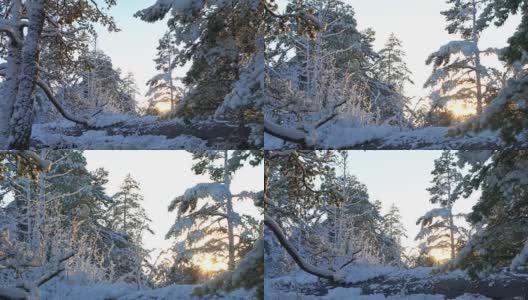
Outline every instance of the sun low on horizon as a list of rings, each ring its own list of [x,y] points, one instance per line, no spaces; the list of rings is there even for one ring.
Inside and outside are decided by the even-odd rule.
[[[227,270],[228,268],[228,264],[225,258],[221,257],[211,254],[199,254],[195,259],[195,260],[197,264],[204,272],[209,273],[215,273]]]
[[[460,117],[466,117],[471,116],[476,114],[476,107],[472,104],[460,101],[459,102],[455,102],[449,103],[447,107],[449,111],[451,111],[455,116]]]
[[[161,102],[162,101],[155,103],[155,107],[162,113],[165,113],[170,111],[171,109],[171,103],[169,101],[165,101]]]
[[[451,256],[450,251],[449,251],[445,249],[433,249],[432,251],[431,249],[430,255],[434,258],[437,263],[443,263],[451,259]]]

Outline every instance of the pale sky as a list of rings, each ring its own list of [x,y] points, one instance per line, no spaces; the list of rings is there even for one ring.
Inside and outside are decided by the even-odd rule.
[[[143,241],[146,249],[156,249],[152,255],[152,259],[156,258],[161,249],[168,249],[172,244],[172,240],[165,240],[165,235],[176,219],[177,212],[168,212],[167,207],[175,197],[183,194],[185,190],[200,182],[210,182],[209,177],[195,175],[191,168],[193,163],[191,153],[181,150],[176,151],[85,151],[84,154],[87,159],[89,171],[103,166],[109,173],[109,182],[106,187],[109,195],[116,193],[129,172],[134,179],[140,183],[141,191],[145,199],[143,205],[147,214],[153,221],[151,228],[155,231],[155,236],[145,232]],[[263,187],[263,166],[253,168],[246,166],[236,173],[232,182],[232,192],[237,193],[244,190],[251,191],[261,191]],[[235,211],[249,214],[258,218],[263,219],[251,201],[235,202],[234,207]]]
[[[141,103],[145,99],[144,96],[147,90],[146,83],[150,79],[157,74],[153,60],[157,51],[158,42],[168,28],[166,21],[162,20],[155,23],[148,23],[132,16],[138,11],[148,7],[153,4],[156,0],[118,0],[117,5],[111,8],[109,12],[114,18],[121,31],[117,33],[109,33],[98,26],[98,49],[102,50],[112,58],[114,66],[122,69],[125,73],[131,72],[134,74],[140,93],[137,98]],[[174,77],[182,77],[185,73],[185,67],[174,72]],[[102,0],[97,1],[101,4]]]
[[[420,228],[416,223],[419,218],[432,208],[439,207],[429,202],[430,195],[426,189],[432,186],[431,181],[433,177],[430,173],[434,167],[434,160],[440,157],[442,151],[420,151],[416,150],[410,151],[349,151],[349,158],[348,167],[350,174],[357,176],[359,181],[367,186],[371,201],[380,200],[383,206],[382,210],[385,214],[392,203],[399,208],[402,218],[402,222],[407,232],[408,237],[402,241],[405,247],[415,247],[419,244],[414,239]],[[454,213],[468,213],[476,202],[478,194],[474,194],[468,199],[461,198],[454,204]]]
[[[359,29],[373,28],[376,32],[376,40],[374,44],[377,50],[381,48],[389,36],[393,32],[402,40],[404,49],[407,53],[407,61],[409,69],[413,72],[414,85],[407,86],[408,96],[423,96],[428,93],[422,89],[423,84],[431,72],[431,67],[425,65],[426,58],[449,40],[459,39],[455,36],[451,36],[444,30],[445,26],[444,17],[439,13],[447,7],[444,0],[343,0],[354,7]],[[122,32],[109,34],[102,30],[98,30],[99,34],[98,48],[102,49],[112,58],[114,65],[125,71],[134,73],[141,94],[137,100],[143,100],[146,89],[145,83],[156,74],[155,67],[153,61],[159,39],[167,29],[166,22],[162,21],[153,24],[144,22],[133,17],[134,13],[153,4],[156,0],[118,0],[117,5],[110,10]],[[481,48],[505,46],[507,38],[511,36],[521,19],[516,15],[498,30],[494,29],[487,30],[482,37]],[[176,71],[174,75],[179,78],[184,75],[186,67]],[[279,3],[284,4],[288,0],[280,0]],[[495,60],[487,62],[496,64]]]
[[[414,85],[406,84],[406,92],[409,97],[423,97],[429,94],[429,90],[423,89],[423,85],[431,73],[432,67],[425,64],[427,57],[449,41],[461,39],[455,35],[449,35],[445,30],[446,25],[444,16],[439,13],[449,7],[444,0],[341,0],[354,8],[357,25],[360,31],[371,28],[376,32],[374,47],[378,52],[384,45],[391,33],[395,33],[398,38],[402,41],[403,49],[406,53],[406,62],[411,72]],[[507,40],[513,33],[520,21],[519,15],[511,17],[505,25],[498,29],[492,26],[482,35],[480,43],[481,50],[491,47],[503,47],[507,45]],[[499,67],[500,64],[497,59],[486,57],[481,61],[490,66]],[[279,6],[284,7],[290,0],[278,0]]]
[[[423,85],[432,71],[432,67],[425,64],[427,57],[432,53],[436,51],[443,45],[452,40],[460,40],[457,35],[449,35],[445,29],[446,25],[444,16],[439,13],[449,7],[444,0],[345,0],[345,2],[353,6],[355,11],[359,29],[373,28],[376,33],[376,40],[374,45],[377,50],[381,49],[392,32],[402,41],[403,48],[407,55],[406,60],[408,66],[412,73],[415,84],[406,86],[409,96],[426,96],[429,91],[422,89]],[[507,45],[507,40],[513,33],[520,21],[520,16],[514,16],[502,27],[497,29],[493,26],[482,34],[479,48],[484,49],[490,47],[503,47]],[[492,66],[499,66],[496,59],[483,59],[483,62]]]

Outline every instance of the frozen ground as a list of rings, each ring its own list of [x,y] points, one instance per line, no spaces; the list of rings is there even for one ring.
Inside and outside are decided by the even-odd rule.
[[[456,271],[448,273],[438,273],[429,268],[404,269],[381,266],[352,266],[347,268],[340,274],[345,283],[335,284],[320,280],[316,277],[301,271],[277,278],[266,278],[265,287],[265,299],[269,300],[282,299],[416,299],[448,299],[467,300],[472,299],[476,300],[487,299],[524,299],[528,293],[528,275],[503,272],[499,273],[483,275],[477,279],[472,279],[465,273],[461,271]]]
[[[385,149],[389,150],[406,149],[404,150],[417,149],[442,150],[443,149],[465,149],[469,150],[488,149],[496,149],[501,147],[502,143],[496,133],[488,131],[477,134],[458,136],[448,136],[449,128],[445,127],[432,127],[413,130],[390,126],[364,127],[350,127],[328,126],[317,130],[311,137],[317,141],[318,148],[333,149],[357,149],[372,150]],[[265,146],[266,150],[274,150],[295,147],[294,145],[287,145],[281,140],[267,134],[265,136]]]
[[[33,125],[32,143],[30,147],[38,149],[42,148],[65,149],[124,149],[128,150],[141,149],[198,149],[223,148],[228,147],[232,149],[244,147],[248,138],[249,130],[242,130],[236,125],[212,121],[204,121],[188,124],[179,119],[159,120],[155,117],[102,116],[95,120],[95,125],[102,129],[86,129],[68,121],[63,121]]]

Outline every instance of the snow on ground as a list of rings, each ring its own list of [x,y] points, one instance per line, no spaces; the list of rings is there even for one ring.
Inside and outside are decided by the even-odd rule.
[[[265,300],[286,299],[317,299],[340,300],[346,299],[371,300],[385,299],[398,300],[409,299],[422,300],[437,300],[452,299],[439,294],[408,294],[403,291],[396,295],[386,296],[379,293],[375,293],[367,295],[363,294],[363,289],[355,287],[330,287],[327,292],[320,288],[322,282],[319,278],[299,270],[291,273],[287,275],[275,278],[266,278],[265,283]],[[383,282],[399,281],[415,281],[442,280],[451,279],[455,280],[467,278],[467,274],[461,271],[457,271],[439,274],[434,272],[432,268],[427,268],[423,267],[411,269],[406,269],[388,266],[358,265],[350,266],[340,271],[340,277],[345,281],[346,285],[374,280],[383,276]],[[480,295],[472,294],[467,294],[454,298],[458,300],[483,300],[488,298]],[[373,283],[368,287],[372,290],[381,287],[379,284]]]
[[[178,149],[207,149],[206,141],[192,136],[184,135],[173,138],[168,138],[164,136],[150,135],[108,135],[103,131],[92,130],[84,132],[81,136],[69,136],[58,133],[51,133],[34,128],[34,132],[39,141],[43,141],[46,148],[59,149],[63,148],[74,149],[121,150],[155,150]]]
[[[236,300],[251,299],[255,292],[254,290],[248,290],[240,289],[229,292],[220,292],[214,295],[203,297],[197,297],[192,295],[194,289],[197,285],[172,285],[167,287],[156,289],[139,289],[134,285],[125,284],[123,283],[119,284],[99,283],[91,285],[74,285],[66,283],[62,281],[56,281],[45,285],[41,289],[41,300],[62,300],[67,299],[86,300],[165,300],[208,299],[212,300],[221,299],[229,299]]]
[[[491,145],[495,148],[502,144],[496,132],[484,131],[478,134],[467,134],[463,136],[452,137],[448,136],[449,128],[445,127],[431,127],[413,130],[390,126],[345,127],[337,126],[325,126],[316,133],[319,148],[332,149],[357,148],[380,149],[469,149],[489,148]],[[265,134],[265,146],[266,150],[275,150],[289,147],[282,140]]]
[[[289,292],[275,291],[267,289],[265,291],[265,299],[268,300],[342,300],[348,299],[361,300],[445,300],[449,299],[442,295],[422,294],[414,294],[386,296],[382,294],[362,295],[361,289],[357,288],[337,288],[330,290],[328,294],[323,296],[311,295],[305,295],[298,292]],[[492,299],[480,295],[470,294],[466,294],[453,299],[456,300],[490,300]]]
[[[38,148],[43,147],[57,149],[65,148],[72,149],[91,149],[104,150],[108,149],[125,150],[188,149],[207,149],[207,141],[194,136],[183,134],[173,137],[169,137],[165,135],[158,135],[144,134],[141,132],[147,128],[151,128],[155,129],[163,127],[178,126],[186,126],[183,120],[177,119],[161,120],[153,116],[139,117],[124,115],[103,115],[97,117],[94,121],[95,126],[104,127],[114,126],[110,135],[106,129],[94,130],[82,130],[72,122],[64,120],[42,124],[35,124],[33,127],[33,139],[37,144],[31,146]]]

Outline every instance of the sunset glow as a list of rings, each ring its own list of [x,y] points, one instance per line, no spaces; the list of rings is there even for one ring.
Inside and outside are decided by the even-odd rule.
[[[434,257],[434,258],[438,263],[442,263],[450,259],[451,257],[450,251],[449,251],[442,249],[435,249],[430,252],[430,255]]]
[[[453,102],[448,105],[448,109],[454,113],[457,117],[461,117],[468,116],[476,114],[476,108],[472,104],[461,102]]]
[[[199,255],[196,260],[197,260],[197,264],[200,266],[203,271],[210,272],[212,273],[222,271],[227,269],[227,262],[223,260],[223,258],[209,254],[205,254],[203,255]]]
[[[157,102],[155,106],[159,111],[163,113],[168,112],[171,110],[171,103],[169,101],[165,101],[163,102]]]

